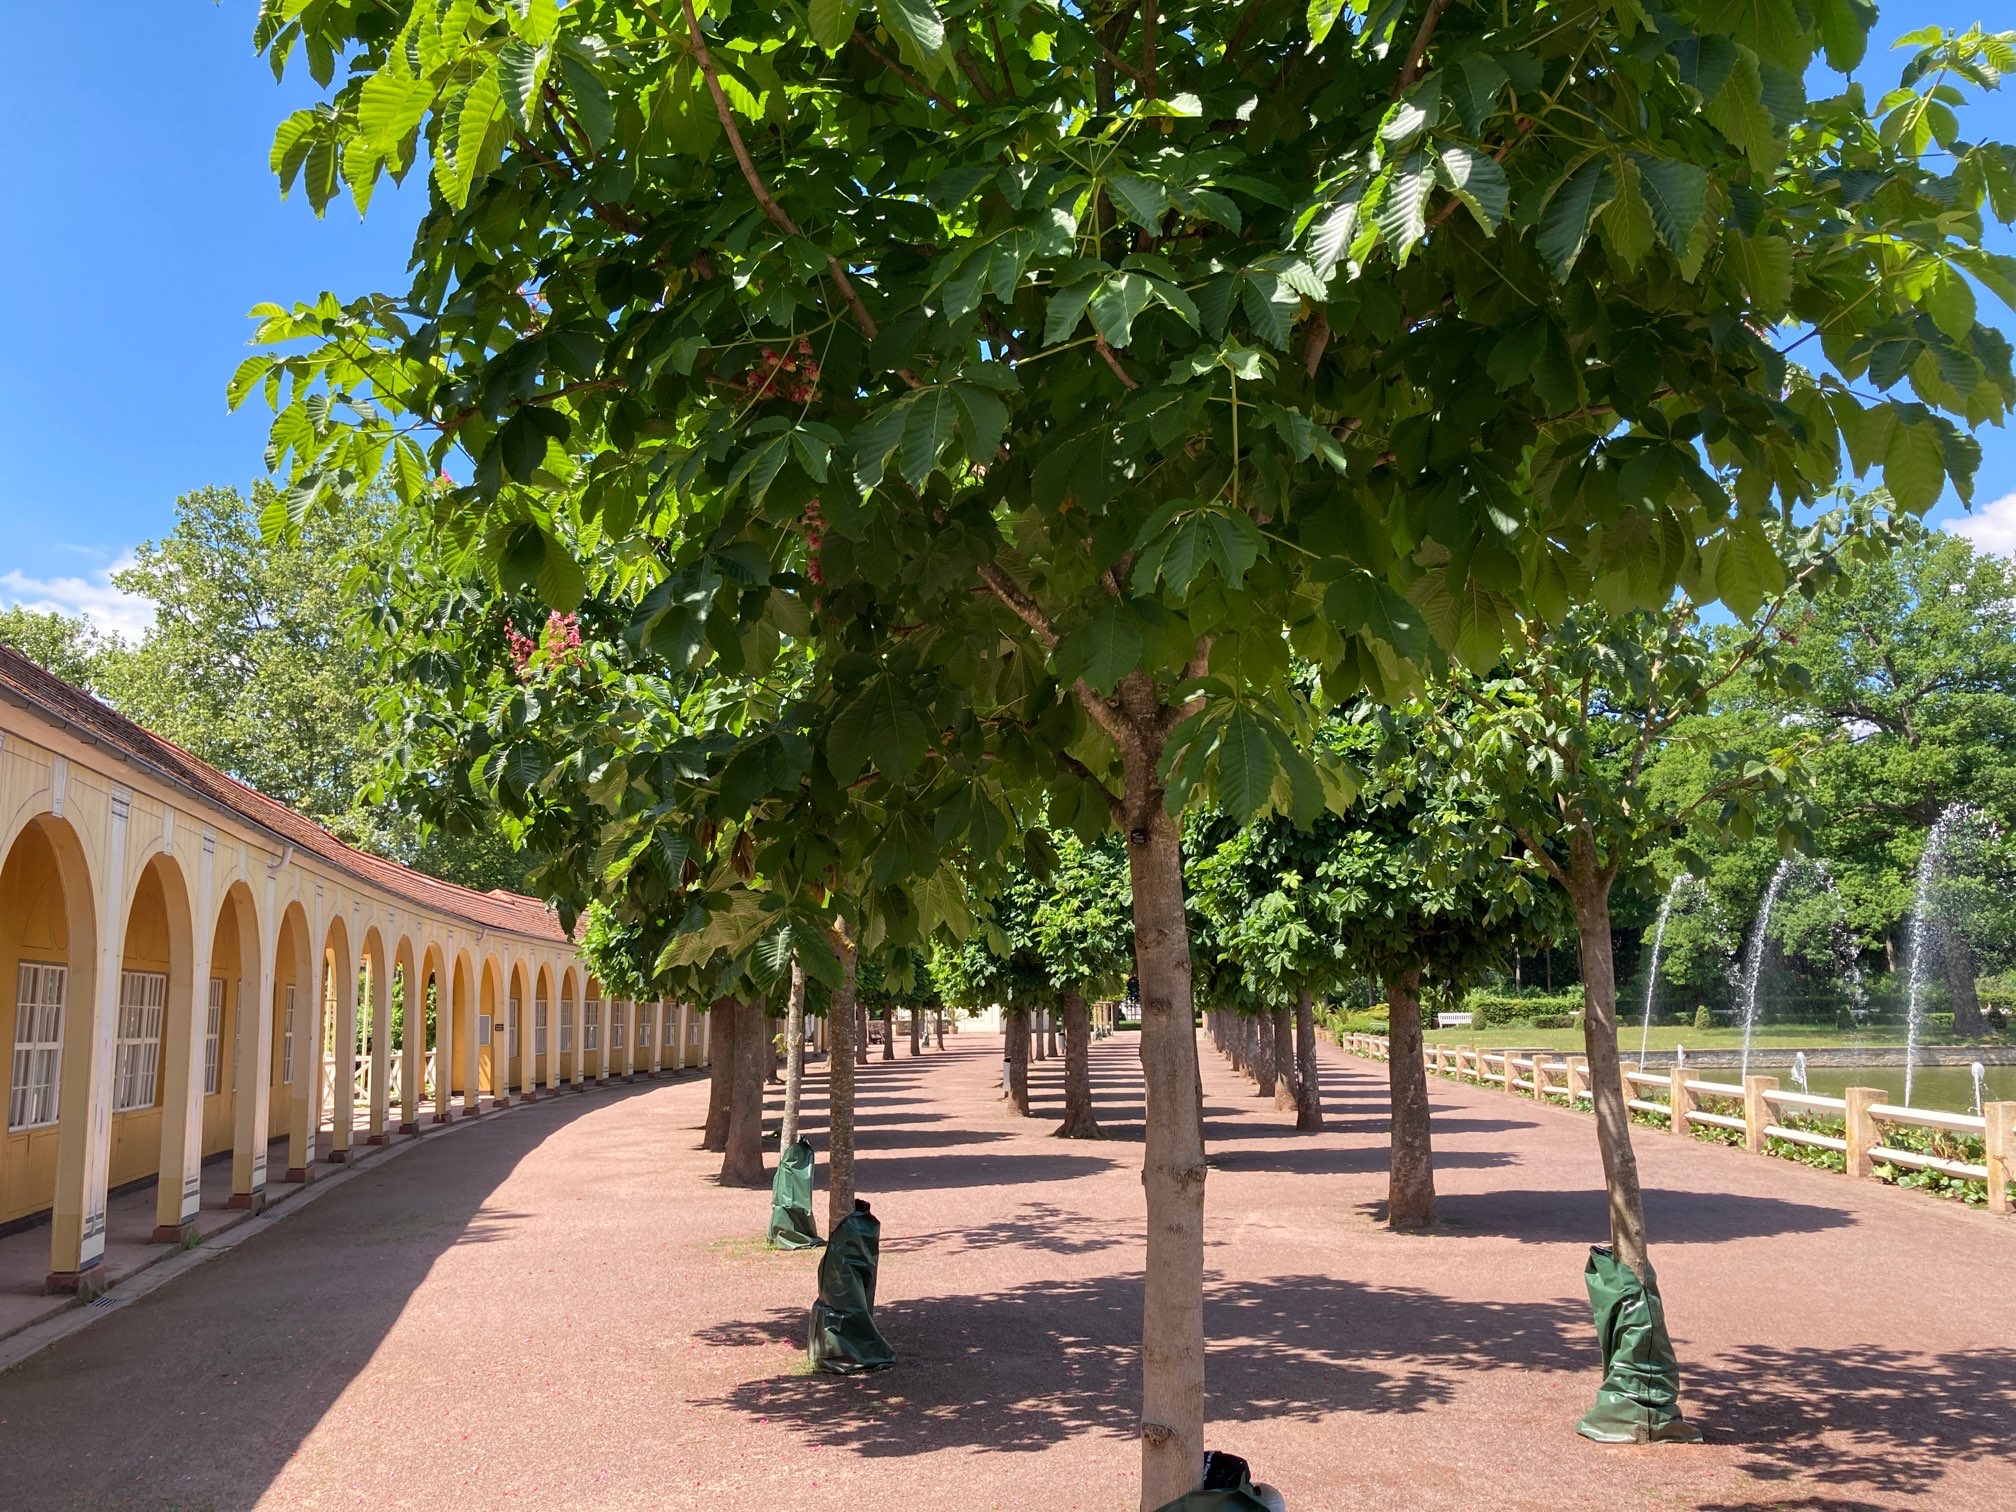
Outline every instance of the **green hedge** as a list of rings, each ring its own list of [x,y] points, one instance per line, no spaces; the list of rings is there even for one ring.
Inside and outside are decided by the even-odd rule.
[[[1535,991],[1519,993],[1473,991],[1463,1000],[1462,1009],[1473,1013],[1478,1028],[1496,1028],[1512,1026],[1547,1028],[1573,1028],[1583,1007],[1581,990],[1550,993]]]

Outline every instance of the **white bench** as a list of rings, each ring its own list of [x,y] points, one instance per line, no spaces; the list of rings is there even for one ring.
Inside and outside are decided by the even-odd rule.
[[[1474,1028],[1474,1014],[1468,1011],[1457,1011],[1455,1012],[1438,1012],[1436,1016],[1436,1027],[1440,1029],[1461,1028]]]

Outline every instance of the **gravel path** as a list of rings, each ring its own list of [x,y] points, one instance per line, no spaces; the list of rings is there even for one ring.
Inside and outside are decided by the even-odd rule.
[[[1095,1046],[1096,1099],[1113,1138],[1069,1145],[1046,1137],[1061,1111],[1060,1062],[1035,1067],[1043,1118],[1015,1121],[995,1101],[999,1038],[964,1033],[919,1061],[874,1062],[862,1072],[860,1186],[884,1222],[880,1323],[901,1356],[896,1370],[855,1382],[800,1374],[816,1256],[764,1252],[765,1194],[716,1190],[696,1141],[706,1096],[699,1077],[560,1098],[418,1147],[0,1377],[0,1505],[15,1512],[78,1508],[411,1507],[1102,1509],[1132,1508],[1141,1217],[1138,1077],[1131,1035]],[[1298,1512],[1338,1508],[2008,1508],[2016,1504],[2016,1226],[1939,1201],[1639,1130],[1656,1259],[1705,1447],[1597,1449],[1569,1431],[1594,1390],[1596,1357],[1580,1276],[1584,1245],[1603,1230],[1598,1168],[1587,1118],[1447,1082],[1434,1085],[1442,1229],[1402,1239],[1376,1226],[1384,1170],[1383,1070],[1326,1050],[1327,1134],[1300,1138],[1208,1051],[1211,1443],[1245,1454]],[[822,1078],[808,1082],[808,1133],[823,1140]]]

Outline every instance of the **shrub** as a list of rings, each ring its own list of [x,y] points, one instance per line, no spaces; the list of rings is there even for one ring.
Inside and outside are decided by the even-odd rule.
[[[1529,1021],[1532,1027],[1538,1029],[1571,1029],[1579,1026],[1579,1015],[1571,1014],[1543,1014],[1532,1017]]]
[[[1518,993],[1474,991],[1466,996],[1460,1007],[1473,1013],[1478,1028],[1498,1028],[1535,1025],[1541,1017],[1570,1017],[1582,1008],[1582,994],[1578,988],[1554,993],[1531,991]]]
[[[1713,1026],[1713,1020],[1710,1010],[1706,1004],[1702,1004],[1697,1007],[1692,1026],[1696,1030],[1710,1030]]]

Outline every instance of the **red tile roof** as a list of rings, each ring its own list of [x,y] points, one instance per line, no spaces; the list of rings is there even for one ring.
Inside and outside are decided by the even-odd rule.
[[[348,845],[316,823],[202,761],[4,646],[0,646],[0,696],[23,704],[68,727],[79,736],[145,768],[208,805],[265,830],[285,843],[327,862],[360,881],[411,904],[487,929],[500,929],[554,943],[570,942],[556,914],[540,900],[499,890],[483,893],[433,878]]]

